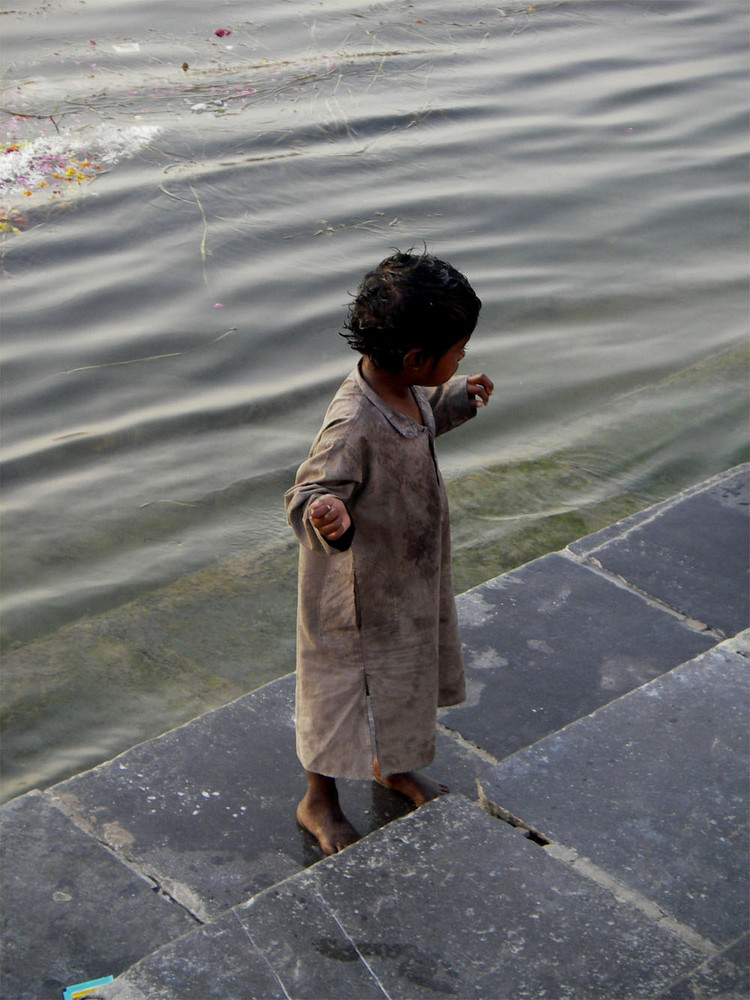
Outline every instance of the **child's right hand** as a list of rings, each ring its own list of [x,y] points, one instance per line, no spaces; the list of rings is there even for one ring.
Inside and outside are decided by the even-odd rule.
[[[310,509],[310,520],[317,531],[328,541],[334,541],[342,537],[351,526],[351,520],[344,502],[332,495],[325,495],[312,502]]]
[[[494,390],[494,383],[486,374],[481,373],[474,375],[470,375],[467,380],[467,389],[470,399],[470,405],[475,409],[487,405]]]

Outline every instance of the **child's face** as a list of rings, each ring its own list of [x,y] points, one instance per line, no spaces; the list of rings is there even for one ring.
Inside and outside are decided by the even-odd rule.
[[[436,359],[431,359],[425,366],[425,381],[419,381],[422,386],[437,386],[446,382],[456,374],[459,364],[464,357],[470,337],[465,337],[450,347],[443,355]]]

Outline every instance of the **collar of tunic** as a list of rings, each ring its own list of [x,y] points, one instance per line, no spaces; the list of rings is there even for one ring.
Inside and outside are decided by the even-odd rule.
[[[413,387],[413,392],[423,420],[423,426],[419,424],[410,417],[391,406],[376,393],[367,382],[360,371],[361,360],[356,366],[350,376],[355,382],[362,393],[384,416],[397,432],[408,438],[414,438],[428,432],[431,437],[435,437],[435,422],[433,412],[428,400],[425,390],[418,386]]]

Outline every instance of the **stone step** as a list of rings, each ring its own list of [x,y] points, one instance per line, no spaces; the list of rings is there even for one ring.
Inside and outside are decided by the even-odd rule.
[[[322,855],[296,823],[293,810],[305,784],[294,750],[293,676],[287,676],[51,789],[22,796],[2,808],[5,937],[3,997],[59,997],[66,984],[122,972],[172,939],[203,923],[197,940],[232,942],[237,933],[237,908],[301,877]],[[747,546],[747,468],[731,471],[558,553],[547,556],[459,597],[470,696],[464,705],[441,712],[434,771],[467,800],[477,797],[477,781],[498,810],[513,811],[495,791],[499,766],[554,735],[648,687],[720,641],[728,624],[744,621],[746,567],[740,572],[734,554]],[[344,811],[364,835],[410,813],[407,801],[373,783],[341,782]],[[646,579],[643,555],[655,551],[669,570]],[[721,629],[708,591],[714,584],[723,595]],[[722,944],[728,936],[696,933],[699,939]],[[695,541],[699,529],[713,542]],[[681,589],[667,583],[684,575]]]
[[[2,997],[6,1000],[61,999],[65,986],[127,969],[146,954],[197,926],[196,919],[155,890],[154,884],[140,876],[108,848],[73,824],[44,793],[30,792],[6,804],[2,810],[2,842],[3,972]]]
[[[156,1000],[166,995],[183,998],[256,997],[524,997],[689,997],[695,984],[721,983],[721,996],[748,996],[748,828],[746,806],[750,629],[495,765],[480,782],[484,809],[505,822],[493,823],[462,795],[452,795],[392,823],[343,854],[316,865],[236,907],[212,924],[165,946],[137,964],[100,995],[107,1000]]]
[[[228,998],[317,998],[395,998],[627,997],[655,997],[708,960],[704,948],[625,900],[459,795],[449,795],[376,832],[343,853],[318,864],[229,911],[215,922],[157,950],[93,996],[110,1000],[224,1000]]]
[[[3,998],[59,998],[65,985],[120,972],[164,941],[183,934],[188,928],[215,920],[233,906],[315,863],[323,856],[311,837],[297,826],[294,809],[306,786],[294,749],[293,704],[294,677],[286,677],[42,793],[31,791],[0,809],[3,855],[4,961]],[[363,835],[410,811],[407,800],[375,783],[342,781],[341,796],[349,816]],[[492,763],[448,735],[438,734],[442,763],[451,784],[476,797],[476,780]]]
[[[467,670],[468,694],[465,702],[440,714],[441,722],[500,760],[693,657],[750,624],[750,587],[748,583],[748,552],[750,548],[750,479],[745,465],[696,486],[597,533],[485,583],[457,598]]]
[[[704,940],[717,952],[747,933],[750,922],[750,839],[748,835],[748,735],[750,731],[750,632],[746,631],[497,764],[482,780],[481,799],[490,811],[534,832],[540,840],[553,843],[574,866],[622,887],[628,898],[646,900],[665,917]]]

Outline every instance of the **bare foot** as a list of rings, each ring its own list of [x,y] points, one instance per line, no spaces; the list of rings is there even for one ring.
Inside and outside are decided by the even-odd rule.
[[[337,800],[314,797],[308,792],[298,804],[296,815],[300,825],[315,837],[324,854],[329,855],[335,854],[359,840],[360,836],[342,812]]]
[[[442,783],[416,772],[397,772],[383,777],[377,760],[375,759],[373,769],[374,779],[386,787],[396,790],[410,799],[415,805],[420,806],[431,800],[449,792],[448,787]]]

